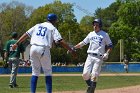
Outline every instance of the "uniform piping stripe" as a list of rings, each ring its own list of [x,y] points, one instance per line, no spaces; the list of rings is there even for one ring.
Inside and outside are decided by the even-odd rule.
[[[25,33],[27,33],[30,38],[32,36],[27,32]]]
[[[112,48],[113,47],[112,43],[107,46],[110,48]]]
[[[84,41],[82,42],[85,44],[86,44]]]

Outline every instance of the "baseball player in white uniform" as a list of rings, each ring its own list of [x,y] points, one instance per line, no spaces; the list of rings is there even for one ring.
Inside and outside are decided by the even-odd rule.
[[[57,20],[57,15],[53,14],[48,14],[47,17],[47,22],[42,23],[38,24],[37,24],[31,28],[19,38],[19,40],[14,44],[13,49],[15,49],[18,45],[20,43],[26,39],[28,37],[32,38],[31,39],[30,44],[31,44],[30,53],[30,59],[32,67],[31,87],[31,93],[35,93],[36,91],[36,89],[38,77],[40,74],[40,72],[41,66],[44,72],[45,76],[46,89],[47,93],[52,93],[52,71],[51,60],[50,49],[52,46],[53,41],[54,41],[61,44],[64,48],[68,49],[73,55],[74,56],[75,56],[75,52],[65,43],[57,29],[54,26]]]
[[[94,93],[96,86],[97,79],[99,75],[101,70],[101,66],[103,62],[103,60],[107,60],[109,54],[112,49],[112,43],[109,36],[105,31],[101,30],[102,24],[102,23],[101,19],[96,19],[92,22],[93,24],[94,31],[90,32],[84,40],[79,43],[75,46],[73,47],[76,49],[83,47],[83,46],[88,44],[89,42],[89,47],[87,51],[88,55],[85,63],[82,76],[83,76],[83,78],[86,82],[88,86],[87,93]],[[107,50],[105,52],[105,46],[107,46]]]

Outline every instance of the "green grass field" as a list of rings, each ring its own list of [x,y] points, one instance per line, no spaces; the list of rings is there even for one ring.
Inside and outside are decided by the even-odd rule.
[[[115,88],[129,86],[140,85],[140,82],[137,81],[140,81],[140,76],[101,76],[98,81],[97,85],[97,89],[104,89]],[[81,76],[56,76],[54,77],[53,78],[53,91],[62,91],[81,90],[85,91],[86,87],[86,85]],[[23,76],[17,77],[17,83],[19,84],[19,88],[16,88],[10,89],[8,85],[9,81],[9,77],[7,76],[5,77],[0,77],[0,93],[20,93],[27,92],[29,93],[30,91],[30,76]],[[44,77],[42,76],[40,76],[38,82],[37,88],[37,92],[43,92],[47,91],[45,89]]]

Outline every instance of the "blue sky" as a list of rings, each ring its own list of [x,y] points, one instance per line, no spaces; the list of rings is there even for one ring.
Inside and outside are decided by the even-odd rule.
[[[116,1],[117,0],[59,0],[66,3],[73,3],[74,5],[74,13],[78,21],[79,22],[83,16],[88,15],[92,15],[94,14],[96,9],[102,7],[100,8],[105,8],[107,7],[112,3]],[[1,3],[5,2],[8,3],[12,1],[18,1],[23,3],[28,6],[33,6],[34,8],[38,8],[40,6],[45,6],[43,5],[51,3],[55,0],[0,0],[0,4]]]

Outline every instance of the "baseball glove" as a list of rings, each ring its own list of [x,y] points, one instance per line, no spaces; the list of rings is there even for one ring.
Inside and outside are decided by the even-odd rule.
[[[3,66],[5,69],[9,67],[8,66],[7,60],[3,60]]]

